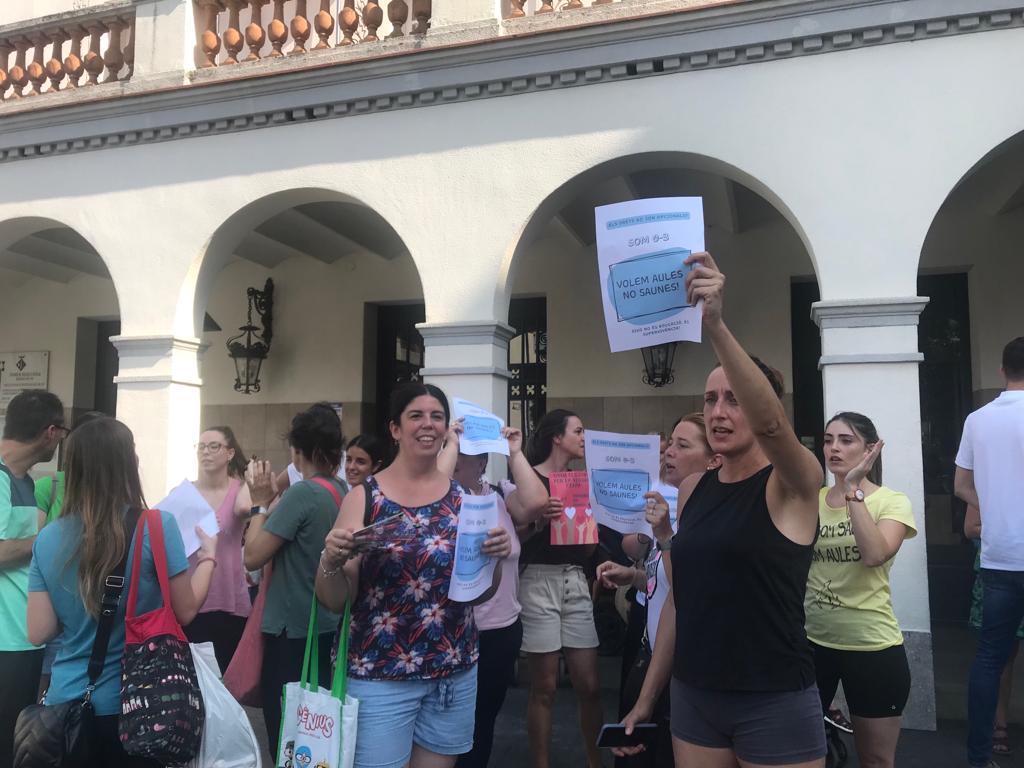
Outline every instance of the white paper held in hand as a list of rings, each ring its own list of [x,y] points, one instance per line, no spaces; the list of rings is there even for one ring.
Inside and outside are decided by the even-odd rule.
[[[481,496],[463,494],[459,516],[453,565],[448,597],[455,602],[471,602],[491,587],[498,560],[483,553],[482,547],[488,536],[488,531],[498,527],[497,493]]]
[[[200,548],[200,541],[194,529],[197,525],[209,536],[216,536],[220,531],[215,511],[190,481],[186,479],[172,490],[155,508],[172,515],[178,524],[181,534],[186,556],[190,556]]]
[[[495,453],[509,455],[508,441],[501,434],[505,424],[503,419],[462,398],[452,398],[453,418],[464,420],[464,430],[460,440],[460,452],[467,455],[477,455]]]

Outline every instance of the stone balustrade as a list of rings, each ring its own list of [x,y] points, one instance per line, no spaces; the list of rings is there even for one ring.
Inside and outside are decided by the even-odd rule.
[[[505,17],[511,19],[520,18],[530,15],[541,15],[562,10],[578,10],[585,7],[583,0],[508,0],[509,9]],[[620,0],[591,0],[585,5],[594,6],[609,5]]]
[[[25,97],[42,96],[64,90],[116,82],[130,79],[134,69],[135,37],[135,12],[132,5],[126,3],[114,13],[107,5],[102,12],[94,10],[62,15],[57,21],[16,25],[0,28],[0,100],[7,101]]]

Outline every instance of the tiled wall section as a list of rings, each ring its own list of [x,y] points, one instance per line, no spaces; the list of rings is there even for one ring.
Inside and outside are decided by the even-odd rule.
[[[273,468],[282,469],[290,462],[287,443],[283,437],[290,425],[291,420],[295,414],[309,407],[311,403],[289,403],[285,404],[245,405],[202,405],[201,428],[224,425],[232,428],[247,456],[255,455],[271,461]],[[360,433],[363,421],[362,402],[344,402],[343,407],[342,424],[344,436],[349,439]]]
[[[547,409],[565,408],[579,414],[586,428],[629,434],[645,434],[657,432],[669,433],[678,417],[703,409],[703,395],[686,396],[612,397],[595,397],[573,398],[547,397]],[[788,393],[782,398],[787,414],[792,422],[792,394]]]

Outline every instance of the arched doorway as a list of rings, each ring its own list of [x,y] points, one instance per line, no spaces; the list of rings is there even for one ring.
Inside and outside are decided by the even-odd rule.
[[[204,322],[201,338],[207,348],[202,359],[201,424],[227,424],[235,430],[245,451],[268,459],[280,468],[289,462],[283,436],[294,413],[316,401],[334,402],[341,412],[345,434],[350,437],[363,431],[378,431],[386,404],[381,404],[396,381],[414,375],[422,365],[422,344],[414,325],[422,319],[423,301],[417,268],[401,237],[392,226],[368,206],[333,190],[292,188],[258,199],[231,215],[213,236],[195,288],[195,314]],[[235,391],[236,370],[224,344],[246,322],[247,288],[263,289],[268,278],[274,283],[273,338],[269,354],[262,367],[260,391],[247,394]]]

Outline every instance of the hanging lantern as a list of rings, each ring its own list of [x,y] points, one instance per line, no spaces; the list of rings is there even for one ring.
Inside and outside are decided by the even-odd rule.
[[[227,342],[228,353],[234,362],[236,371],[235,391],[247,394],[260,391],[260,376],[262,364],[268,355],[272,339],[273,281],[268,278],[262,291],[250,286],[247,291],[248,308],[246,325],[239,328],[240,333],[230,338]],[[254,310],[258,318],[259,325],[254,324]]]
[[[643,382],[657,389],[674,382],[673,364],[677,341],[668,343],[642,348],[645,371],[643,378]]]

